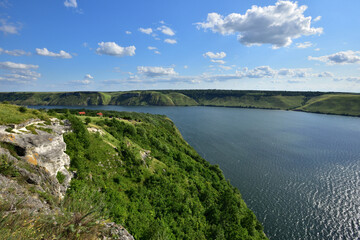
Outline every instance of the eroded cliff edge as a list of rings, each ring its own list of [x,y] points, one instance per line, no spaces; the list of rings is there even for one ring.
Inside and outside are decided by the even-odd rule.
[[[0,222],[1,234],[0,239],[46,239],[50,236],[54,239],[117,239],[130,240],[134,238],[123,227],[110,221],[99,218],[93,223],[99,226],[81,228],[81,224],[87,221],[85,213],[67,211],[66,206],[71,206],[63,202],[67,190],[74,173],[69,170],[70,162],[70,157],[65,153],[66,147],[63,136],[66,133],[71,131],[70,121],[51,118],[46,121],[38,119],[31,119],[19,124],[0,125]],[[93,230],[88,233],[80,231]],[[34,234],[30,234],[34,228]],[[55,226],[60,224],[64,226]]]

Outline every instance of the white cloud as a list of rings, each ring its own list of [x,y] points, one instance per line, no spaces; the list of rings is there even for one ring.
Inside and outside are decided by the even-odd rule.
[[[299,48],[303,49],[306,48],[313,46],[314,45],[310,42],[305,42],[303,43],[296,43],[296,47]]]
[[[315,51],[320,51],[321,49],[320,48],[316,48],[316,49],[313,50]]]
[[[138,30],[143,33],[147,34],[151,34],[153,32],[152,28],[139,28]]]
[[[341,78],[334,78],[333,80],[337,82],[340,81],[345,81],[357,83],[360,83],[360,77],[343,77]]]
[[[0,54],[4,53],[12,56],[18,56],[31,55],[31,53],[29,52],[27,52],[23,50],[18,49],[12,50],[5,50],[1,48],[0,49]]]
[[[94,82],[88,79],[83,79],[85,80],[76,80],[68,82],[68,84],[75,85],[88,85]]]
[[[0,62],[0,69],[17,70],[21,70],[36,69],[40,66],[36,65],[28,64],[17,63],[6,61],[8,62]]]
[[[29,83],[33,81],[36,81],[40,76],[41,78],[41,74],[33,70],[39,69],[37,68],[40,66],[36,65],[19,63],[9,62],[0,62],[0,67],[3,71],[1,72],[3,72],[0,76],[0,81],[2,82],[15,83]]]
[[[201,22],[196,24],[198,28],[209,29],[215,33],[219,33],[223,35],[238,33],[238,40],[243,44],[247,46],[267,44],[271,44],[274,49],[291,45],[293,39],[299,38],[303,35],[308,35],[321,34],[324,30],[321,28],[315,28],[311,27],[311,17],[305,17],[303,12],[307,9],[307,5],[299,6],[297,2],[285,1],[278,1],[275,5],[266,6],[266,7],[254,6],[250,9],[248,9],[244,15],[237,13],[232,13],[226,16],[225,17],[217,13],[209,13],[206,22]]]
[[[320,77],[324,78],[333,77],[333,74],[329,72],[315,73],[312,72],[312,69],[308,68],[284,68],[277,70],[272,68],[268,66],[260,66],[248,71],[247,67],[246,69],[245,67],[243,71],[237,71],[237,75],[248,78],[303,78],[316,77]]]
[[[148,49],[151,50],[156,50],[157,48],[152,46],[148,46]]]
[[[5,19],[0,19],[0,31],[1,31],[5,34],[18,34],[21,27],[21,25],[19,24],[10,23]]]
[[[316,17],[313,21],[315,22],[320,21],[322,17],[320,16]]]
[[[62,50],[58,53],[55,53],[50,51],[46,48],[41,49],[37,48],[36,47],[36,52],[38,55],[45,56],[53,57],[58,58],[60,58],[69,59],[73,57],[68,53]]]
[[[223,69],[224,70],[230,70],[233,68],[229,66],[220,65],[219,67]]]
[[[76,0],[65,0],[64,5],[67,7],[77,8],[77,4]]]
[[[184,65],[184,69],[188,69],[188,65]]]
[[[162,54],[160,52],[156,50],[156,51],[153,52],[156,54]]]
[[[118,45],[114,42],[102,42],[97,44],[101,47],[97,48],[96,53],[102,55],[106,55],[122,57],[125,56],[134,56],[135,54],[135,50],[136,50],[135,46],[123,47],[122,47]]]
[[[211,59],[211,62],[220,64],[224,64],[227,63],[223,60],[219,60]]]
[[[84,80],[91,80],[95,78],[89,74],[87,74],[84,76]]]
[[[162,32],[164,34],[169,36],[173,36],[175,35],[174,31],[170,28],[166,26],[160,26],[162,27],[158,27],[157,30]]]
[[[138,70],[138,75],[127,77],[129,78],[118,80],[113,80],[103,81],[103,83],[110,84],[147,84],[170,83],[180,83],[195,84],[205,82],[209,83],[233,80],[241,80],[246,78],[251,79],[268,79],[272,82],[285,82],[293,84],[294,83],[303,83],[307,81],[311,78],[322,77],[328,78],[333,77],[333,74],[328,72],[318,73],[313,73],[311,69],[303,68],[305,69],[297,69],[285,68],[277,70],[267,66],[260,66],[250,70],[244,67],[243,71],[235,71],[235,73],[229,74],[211,74],[205,73],[193,76],[182,76],[175,72],[173,68],[153,67],[144,67],[140,66],[136,69]],[[219,67],[226,71],[231,70],[230,66],[219,65]]]
[[[360,51],[355,51],[349,50],[347,51],[343,51],[339,52],[329,55],[322,56],[318,57],[314,57],[310,56],[307,58],[310,60],[315,60],[319,61],[324,62],[330,65],[335,64],[343,64],[360,63]]]
[[[144,76],[152,78],[155,77],[160,77],[165,76],[175,75],[179,74],[175,72],[174,69],[174,68],[154,67],[144,66],[138,66],[137,68],[138,74],[144,75]]]
[[[171,44],[175,44],[178,42],[174,39],[165,39],[164,42],[167,43]]]
[[[203,54],[204,57],[208,57],[212,59],[222,59],[226,57],[226,53],[224,52],[212,53],[214,52],[205,52],[207,53]]]
[[[334,74],[330,72],[321,72],[323,73],[319,73],[317,76],[317,77],[324,78],[334,77]]]
[[[124,32],[128,35],[132,34],[132,32],[130,31],[126,31]]]

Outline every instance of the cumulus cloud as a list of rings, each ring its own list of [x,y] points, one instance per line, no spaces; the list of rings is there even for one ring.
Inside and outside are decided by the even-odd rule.
[[[226,35],[238,33],[238,40],[243,44],[247,46],[267,44],[271,44],[274,49],[291,45],[293,40],[304,35],[308,35],[321,34],[324,29],[311,27],[311,21],[312,17],[305,17],[304,13],[308,6],[298,6],[298,2],[284,1],[278,1],[275,5],[266,6],[266,7],[254,6],[250,9],[248,9],[244,15],[237,13],[232,13],[226,16],[225,17],[217,13],[209,13],[205,22],[196,23],[197,27],[205,30],[210,29],[212,32]]]
[[[31,53],[29,52],[27,52],[23,50],[18,49],[12,50],[7,50],[0,48],[0,54],[4,54],[2,53],[7,54],[13,56],[18,56],[31,55]]]
[[[156,50],[157,48],[152,46],[148,46],[148,49],[151,50]]]
[[[132,32],[130,31],[126,31],[124,32],[128,35],[132,34]]]
[[[310,42],[305,42],[303,43],[296,43],[296,47],[299,48],[303,49],[306,48],[313,46],[314,45]]]
[[[152,28],[139,28],[140,33],[141,32],[149,35],[150,34],[153,32]]]
[[[1,82],[14,83],[29,83],[35,81],[40,77],[41,77],[41,74],[35,71],[40,66],[36,65],[19,63],[10,62],[9,61],[5,62],[0,62],[0,69],[2,70],[0,76],[0,80]]]
[[[144,76],[152,78],[156,77],[169,76],[177,75],[179,73],[176,73],[173,68],[155,67],[145,66],[138,66],[137,69],[138,74],[144,75]]]
[[[77,4],[76,0],[65,0],[64,5],[67,7],[77,8]]]
[[[136,50],[135,46],[123,47],[122,47],[118,45],[114,42],[102,42],[97,44],[100,46],[97,48],[96,53],[100,55],[107,55],[120,57],[129,56],[134,56],[135,54],[135,50]]]
[[[21,25],[19,24],[11,23],[6,20],[8,19],[0,19],[0,31],[4,33],[5,34],[18,34],[21,27]]]
[[[165,39],[164,42],[170,44],[175,44],[178,42],[174,39]]]
[[[162,32],[164,34],[169,36],[173,36],[175,35],[174,31],[170,28],[166,26],[160,26],[162,27],[158,27],[157,30]]]
[[[55,53],[50,51],[46,48],[41,49],[37,48],[36,47],[36,51],[37,55],[53,57],[58,58],[60,58],[69,59],[73,57],[68,53],[62,50],[58,53]]]
[[[204,57],[208,57],[212,59],[222,59],[226,57],[226,53],[224,52],[212,53],[214,52],[207,52],[203,54]]]
[[[360,63],[360,51],[355,51],[350,50],[346,51],[343,51],[339,52],[329,55],[322,56],[318,57],[314,57],[310,56],[307,58],[310,60],[314,60],[324,62],[330,65],[337,64],[345,64]]]

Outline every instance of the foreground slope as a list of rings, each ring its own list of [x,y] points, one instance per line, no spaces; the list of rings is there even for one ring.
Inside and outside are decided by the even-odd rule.
[[[19,92],[15,93],[0,93],[0,101],[8,101],[12,103],[24,105],[61,105],[65,106],[74,105],[80,106],[97,105],[148,106],[211,106],[253,108],[292,110],[331,114],[347,115],[354,116],[360,116],[360,94],[350,93],[301,92],[275,91],[256,91],[234,90],[159,90],[155,91],[139,91],[117,92],[77,92],[55,93],[35,93],[27,92],[23,93]]]
[[[14,218],[9,214],[12,210],[11,206],[17,206],[15,199],[21,202],[20,190],[11,190],[15,186],[10,184],[7,188],[12,197],[7,195],[0,198],[0,214],[5,221],[0,220],[0,233],[6,236],[15,232],[28,239],[36,239],[36,236],[46,236],[49,231],[54,232],[55,240],[65,236],[69,239],[95,239],[110,233],[115,228],[117,234],[122,229],[115,224],[122,224],[137,239],[266,239],[261,225],[242,199],[238,190],[230,185],[226,180],[218,166],[211,165],[199,156],[194,149],[185,142],[171,120],[164,116],[145,114],[118,112],[103,112],[104,118],[96,117],[96,112],[88,111],[86,117],[75,116],[76,111],[62,110],[51,110],[44,112],[22,108],[6,104],[0,104],[0,109],[10,109],[13,113],[1,119],[1,124],[7,127],[6,131],[17,139],[24,135],[36,136],[50,134],[50,130],[45,130],[55,123],[70,124],[72,130],[63,134],[66,145],[66,154],[71,158],[70,165],[65,169],[73,175],[63,201],[47,187],[58,184],[64,186],[64,174],[53,175],[42,179],[45,183],[51,182],[39,190],[34,186],[16,173],[20,167],[28,169],[42,169],[40,165],[35,165],[16,150],[20,146],[6,144],[1,147],[4,151],[13,151],[1,156],[0,173],[0,185],[2,180],[19,182],[22,188],[36,190],[26,190],[30,195],[41,200],[48,210],[29,218],[29,212],[22,209],[33,209],[34,206],[19,206]],[[19,129],[12,123],[14,113],[23,119],[19,122],[42,117],[44,122],[31,127]],[[32,227],[37,231],[31,232]]]

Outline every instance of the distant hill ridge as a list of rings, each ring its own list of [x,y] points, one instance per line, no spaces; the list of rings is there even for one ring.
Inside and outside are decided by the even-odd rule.
[[[143,90],[139,91],[103,92],[16,92],[0,93],[0,101],[7,101],[15,104],[28,105],[54,105],[77,106],[116,105],[125,106],[210,106],[254,108],[290,110],[341,115],[360,116],[360,94],[356,93],[309,92],[275,91],[224,90]]]

